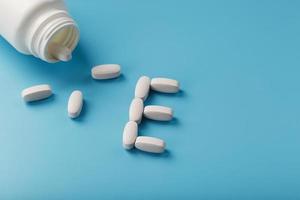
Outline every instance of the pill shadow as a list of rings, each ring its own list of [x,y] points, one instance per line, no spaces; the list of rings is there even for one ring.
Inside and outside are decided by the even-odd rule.
[[[53,94],[51,96],[45,99],[39,100],[38,101],[26,102],[26,105],[29,106],[43,105],[47,104],[51,102],[54,102],[55,98],[55,96],[57,95]]]
[[[94,82],[97,82],[103,84],[115,84],[117,81],[117,83],[121,83],[126,81],[126,78],[124,74],[120,74],[120,76],[112,79],[108,79],[102,80],[93,79]]]
[[[141,130],[142,131],[147,129],[147,128],[156,124],[160,125],[173,126],[180,126],[180,122],[178,118],[176,117],[172,117],[174,118],[170,121],[162,121],[152,120],[144,117],[143,116],[142,121],[139,125],[139,130]]]
[[[144,156],[157,159],[161,158],[168,159],[172,159],[173,157],[170,151],[167,149],[162,153],[153,153],[145,152],[135,148],[134,148],[130,150],[126,150],[128,154],[132,155],[133,156],[141,156],[145,157]]]
[[[167,97],[171,99],[172,98],[183,98],[183,100],[186,96],[186,92],[182,90],[181,90],[176,93],[165,93],[153,91],[150,90],[149,96],[148,97],[145,102],[145,106],[150,105],[156,105],[158,101],[159,98],[163,97],[163,98]]]
[[[88,109],[89,109],[88,105],[88,101],[85,99],[84,98],[81,112],[79,116],[75,118],[71,118],[71,120],[75,122],[82,123],[85,121],[87,113],[89,112]]]
[[[164,97],[168,97],[172,98],[176,97],[177,98],[182,98],[186,97],[186,92],[184,90],[180,90],[176,93],[167,93],[159,92],[151,90],[150,91],[148,98],[146,99],[146,103],[150,103],[156,98],[160,96]]]

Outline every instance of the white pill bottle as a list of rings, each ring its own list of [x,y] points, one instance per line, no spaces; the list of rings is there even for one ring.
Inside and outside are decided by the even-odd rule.
[[[0,0],[0,35],[4,38],[16,49],[21,53],[35,56],[47,62],[67,61],[71,59],[71,53],[75,48],[79,40],[79,30],[74,20],[70,16],[67,11],[63,0]]]

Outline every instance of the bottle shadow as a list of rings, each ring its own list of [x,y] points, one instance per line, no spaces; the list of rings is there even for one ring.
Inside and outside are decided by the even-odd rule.
[[[91,58],[86,55],[85,47],[80,42],[77,47],[73,53],[73,59],[68,62],[46,63],[48,62],[43,61],[38,58],[32,58],[32,56],[24,56],[16,62],[23,63],[16,73],[22,73],[22,78],[27,79],[34,77],[38,77],[37,79],[41,77],[46,80],[53,82],[57,83],[59,86],[63,88],[67,86],[78,85],[82,85],[91,80],[90,77],[90,68],[92,67],[92,63]]]

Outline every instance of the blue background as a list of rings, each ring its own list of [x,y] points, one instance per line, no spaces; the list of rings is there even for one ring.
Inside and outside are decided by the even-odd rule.
[[[300,199],[300,29],[300,1],[249,1],[215,1],[205,1],[191,0],[187,1],[159,0],[148,1],[132,0],[94,0],[84,1],[68,0],[68,5],[71,13],[80,26],[81,40],[70,63],[48,64],[33,57],[20,54],[9,45],[4,39],[0,39],[0,183],[0,200],[31,199],[160,199],[256,199]],[[132,98],[136,81],[140,75],[171,77],[180,80],[182,91],[174,95],[152,93],[146,103],[170,106],[175,110],[175,120],[169,123],[163,123],[147,120],[140,126],[140,135],[156,136],[166,140],[167,152],[161,155],[152,155],[135,150],[131,152],[125,151],[121,146],[123,128],[128,119],[128,108]],[[27,86],[49,82],[55,94],[53,98],[29,105],[21,101],[20,92]],[[124,74],[118,79],[107,81],[95,81],[90,76],[91,66],[105,63],[120,63]],[[84,92],[85,104],[82,116],[76,120],[69,119],[66,110],[68,97],[75,88]]]

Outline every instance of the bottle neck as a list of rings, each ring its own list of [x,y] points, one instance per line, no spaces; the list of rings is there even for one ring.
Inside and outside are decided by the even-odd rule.
[[[48,62],[55,62],[59,61],[49,50],[49,45],[53,42],[66,47],[72,52],[75,48],[79,40],[79,31],[77,26],[74,20],[70,17],[66,11],[62,10],[55,10],[50,12],[47,17],[42,16],[39,25],[32,36],[30,41],[28,45],[30,51],[33,55],[42,59]]]

